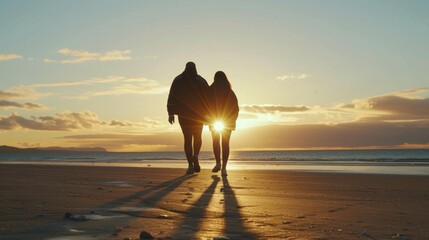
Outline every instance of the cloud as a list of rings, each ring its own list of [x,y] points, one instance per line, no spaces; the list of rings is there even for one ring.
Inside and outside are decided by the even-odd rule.
[[[4,99],[17,98],[21,96],[21,94],[14,92],[12,92],[0,90],[0,100]]]
[[[384,95],[366,98],[353,101],[351,104],[344,104],[337,107],[340,109],[347,109],[363,113],[364,117],[360,118],[362,120],[420,120],[429,119],[429,98],[423,98],[416,95],[425,91],[428,89],[422,88],[414,89],[391,93]]]
[[[429,146],[429,98],[418,95],[426,92],[427,88],[418,88],[355,100],[351,103],[342,104],[332,108],[311,107],[311,113],[321,114],[327,119],[332,119],[336,124],[328,124],[324,123],[316,124],[270,125],[253,128],[238,130],[236,135],[237,141],[237,148],[360,148],[385,148],[415,146]],[[250,107],[246,109],[243,105],[241,108],[252,113],[261,113],[281,111],[275,107]],[[307,106],[301,110],[309,110]],[[309,115],[304,118],[312,117]]]
[[[168,92],[168,87],[160,85],[157,81],[153,80],[142,79],[137,81],[114,86],[107,90],[95,91],[86,92],[76,98],[82,99],[86,99],[90,97],[97,96],[113,95],[132,94],[159,94]]]
[[[296,148],[369,148],[376,147],[380,148],[393,147],[414,144],[429,144],[429,120],[424,121],[399,123],[389,122],[354,122],[331,125],[321,124],[295,125],[272,125],[246,129],[237,132],[234,137],[235,141],[233,145],[236,148],[252,148],[256,149],[267,148],[279,149]]]
[[[23,58],[23,57],[17,54],[0,54],[0,61],[5,61],[19,59]]]
[[[243,105],[239,108],[244,111],[250,113],[281,113],[300,112],[304,112],[309,110],[311,109],[305,106],[293,106],[273,105]]]
[[[311,74],[307,74],[304,73],[300,74],[293,74],[278,76],[275,78],[278,80],[283,80],[281,81],[295,79],[299,80],[308,78],[312,76]]]
[[[113,126],[119,126],[123,127],[128,126],[132,126],[132,124],[128,122],[124,121],[115,120],[111,120],[110,124],[108,125]]]
[[[19,142],[18,145],[22,146],[20,147],[29,148],[34,148],[41,147],[41,143],[33,143],[23,142]]]
[[[21,93],[16,91],[6,91],[0,90],[0,109],[11,108],[35,109],[40,109],[45,108],[44,106],[36,103],[27,102],[25,103],[20,103],[13,101],[8,100],[10,99],[14,99],[27,98],[23,95],[22,91]]]
[[[58,53],[64,55],[73,57],[72,59],[62,60],[61,63],[66,64],[80,63],[90,61],[118,61],[131,60],[131,55],[130,57],[131,51],[129,50],[116,50],[105,52],[106,53],[91,52],[84,50],[74,50],[66,48],[65,48],[58,50]]]
[[[40,88],[71,87],[75,86],[99,84],[110,84],[110,86],[102,87],[98,87],[102,90],[84,92],[76,96],[71,97],[63,96],[64,98],[75,99],[87,99],[94,96],[96,96],[130,94],[160,94],[168,92],[168,87],[160,85],[158,81],[139,77],[110,76],[102,78],[94,78],[78,81],[55,82],[51,83],[44,83],[27,85],[23,85],[11,88],[5,91],[0,90],[0,100],[13,98],[18,99],[35,99],[52,95],[52,93],[40,93],[35,89]]]
[[[113,95],[130,94],[159,94],[168,92],[168,87],[160,85],[158,81],[139,77],[110,76],[105,78],[95,78],[84,80],[79,81],[61,82],[41,84],[35,84],[27,86],[32,88],[47,87],[55,87],[78,86],[83,85],[102,84],[109,83],[118,85],[110,87],[109,89],[97,91],[92,91],[86,92],[78,96],[72,98],[85,99],[94,96]]]
[[[110,76],[105,78],[95,78],[84,80],[79,81],[59,82],[54,83],[34,84],[27,86],[29,88],[54,87],[64,87],[85,85],[100,84],[115,84],[115,86],[112,86],[107,89],[96,91],[91,91],[85,92],[77,96],[69,97],[67,98],[78,99],[87,99],[91,97],[98,96],[112,95],[133,94],[160,94],[168,92],[169,87],[160,85],[158,81],[139,77]]]
[[[5,108],[9,108],[13,107],[16,108],[33,109],[39,109],[44,108],[42,105],[34,103],[29,103],[29,102],[21,104],[21,103],[14,102],[5,100],[0,100],[0,109]]]
[[[8,130],[25,129],[51,131],[66,131],[84,129],[113,129],[117,130],[117,128],[130,128],[139,130],[144,129],[147,131],[156,129],[158,130],[165,129],[165,124],[163,124],[158,121],[146,118],[139,122],[126,121],[113,119],[108,121],[99,119],[96,113],[89,111],[83,111],[81,112],[68,112],[56,113],[51,116],[38,116],[24,117],[14,113],[7,117],[3,116],[0,116],[0,130]],[[44,106],[29,103],[27,104],[23,104],[23,107],[29,108],[42,107]],[[1,101],[0,103],[0,109],[1,107]]]
[[[250,126],[264,125],[276,123],[283,124],[289,123],[300,124],[308,124],[315,123],[334,124],[359,121],[363,122],[372,121],[391,121],[416,121],[429,119],[429,98],[425,97],[426,88],[413,89],[360,99],[356,99],[349,103],[344,103],[334,106],[326,107],[316,106],[292,106],[264,104],[244,105],[240,105],[240,116],[239,120],[243,126],[249,127]]]
[[[268,125],[234,131],[231,146],[234,149],[325,149],[352,148],[391,148],[409,146],[429,146],[429,121],[421,121],[419,122],[396,123],[376,122],[357,122],[337,124],[332,125],[322,124],[288,125]],[[173,150],[178,151],[182,150],[183,137],[180,132],[159,132],[152,134],[97,134],[71,135],[62,137],[72,144],[81,144],[94,147],[101,146],[113,151],[129,151],[132,144],[135,149],[152,148],[155,146],[163,146],[155,149],[166,150]],[[210,151],[211,141],[210,134],[206,130],[203,134],[203,150]]]
[[[67,131],[77,129],[90,129],[100,125],[104,125],[108,123],[100,120],[95,113],[87,111],[82,112],[70,112],[58,113],[52,116],[45,116],[26,118],[18,115],[14,113],[8,117],[0,117],[0,129],[5,130],[11,130],[20,128],[27,129],[37,130],[58,131]]]
[[[45,63],[54,63],[57,61],[49,58],[46,58],[42,61]]]
[[[160,150],[182,150],[183,146],[182,147],[183,135],[179,132],[161,132],[154,134],[92,134],[74,135],[64,136],[63,138],[74,144],[79,144],[85,146],[101,146],[112,151],[138,151],[145,150],[149,151]]]
[[[104,83],[125,82],[139,81],[143,79],[144,78],[129,78],[121,76],[107,76],[109,77],[101,78],[94,78],[78,81],[72,81],[60,82],[48,83],[36,84],[28,85],[27,87],[35,88],[44,87],[59,87],[74,86],[87,85]]]
[[[20,85],[22,86],[20,86],[15,87],[11,88],[6,91],[1,91],[0,89],[0,99],[12,99],[10,98],[17,99],[36,99],[47,96],[51,95],[51,93],[40,93],[36,91],[33,87]]]

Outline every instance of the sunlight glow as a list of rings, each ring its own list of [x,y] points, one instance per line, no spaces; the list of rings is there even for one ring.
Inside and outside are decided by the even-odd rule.
[[[214,129],[219,132],[223,131],[224,129],[224,123],[220,121],[216,121],[214,124]]]

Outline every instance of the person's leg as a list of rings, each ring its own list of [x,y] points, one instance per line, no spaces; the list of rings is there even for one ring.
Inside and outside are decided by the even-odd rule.
[[[193,128],[193,134],[192,132],[193,138],[193,156],[197,158],[198,158],[202,144],[202,135],[203,125],[199,125]]]
[[[220,170],[221,166],[220,149],[220,136],[219,132],[215,131],[212,131],[212,138],[213,150],[216,161],[216,165],[215,166],[212,170],[212,172],[217,172]]]
[[[195,172],[200,172],[199,160],[198,159],[200,151],[202,144],[202,135],[203,125],[197,124],[193,129],[192,136],[193,134],[193,160],[194,168]]]
[[[182,131],[184,138],[184,149],[185,153],[188,163],[188,168],[187,173],[190,174],[194,172],[193,163],[193,158],[192,139],[192,128],[187,124],[189,124],[187,119],[179,117],[179,121]]]
[[[193,163],[192,162],[192,151],[193,153],[192,145],[192,132],[187,129],[182,129],[182,130],[184,137],[184,148],[185,154],[189,164]]]
[[[229,130],[224,130],[222,133],[222,171],[223,176],[225,171],[225,176],[226,174],[226,168],[230,152],[229,142],[230,142],[231,131]]]

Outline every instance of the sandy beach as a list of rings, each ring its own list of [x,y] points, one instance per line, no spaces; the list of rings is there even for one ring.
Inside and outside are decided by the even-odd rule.
[[[141,232],[145,231],[160,239],[212,239],[224,236],[230,239],[429,239],[429,176],[326,173],[285,171],[230,170],[228,178],[224,178],[204,168],[200,174],[184,175],[184,169],[152,168],[59,166],[11,165],[0,165],[0,239],[138,239]]]

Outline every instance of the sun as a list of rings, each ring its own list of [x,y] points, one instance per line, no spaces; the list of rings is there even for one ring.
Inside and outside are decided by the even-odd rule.
[[[224,123],[220,121],[216,121],[214,124],[214,129],[219,132],[223,131],[224,129]]]

